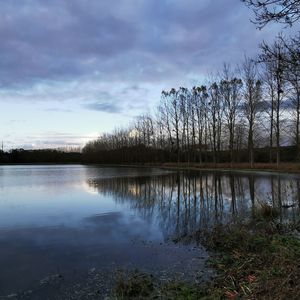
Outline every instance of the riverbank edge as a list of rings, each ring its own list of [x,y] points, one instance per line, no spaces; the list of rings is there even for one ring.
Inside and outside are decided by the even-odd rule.
[[[211,163],[205,164],[190,164],[186,163],[174,164],[166,163],[161,165],[162,168],[180,169],[185,170],[189,170],[224,171],[236,171],[259,172],[270,172],[293,173],[300,173],[300,163],[283,163],[278,166],[275,164],[257,163],[252,166],[247,163],[236,163],[232,165],[228,163],[212,164]]]
[[[80,165],[107,167],[125,167],[138,168],[157,168],[169,170],[175,170],[198,171],[220,171],[229,172],[233,171],[240,172],[266,172],[281,173],[296,174],[300,174],[300,163],[281,163],[278,168],[276,164],[270,164],[260,163],[254,164],[252,168],[251,168],[250,164],[246,163],[234,164],[232,165],[228,163],[215,164],[211,164],[187,163],[149,163],[117,164],[108,164],[88,163],[84,163]]]
[[[193,241],[201,242],[211,254],[208,264],[216,270],[217,274],[211,281],[204,285],[193,282],[189,283],[176,281],[160,282],[150,274],[141,273],[137,271],[126,277],[117,278],[116,290],[113,299],[123,300],[136,299],[184,299],[195,300],[200,299],[204,300],[223,299],[279,299],[300,299],[300,293],[300,231],[300,223],[280,225],[275,219],[277,214],[273,208],[266,206],[256,212],[255,218],[249,222],[240,221],[224,226],[217,226],[209,233],[197,232],[189,238]]]
[[[249,163],[236,163],[232,164],[228,163],[219,163],[215,164],[211,163],[149,163],[122,163],[118,164],[110,163],[105,164],[99,163],[75,162],[46,162],[32,163],[0,163],[0,166],[28,166],[55,165],[79,165],[88,166],[115,167],[131,167],[142,168],[151,167],[174,170],[180,170],[203,171],[240,171],[255,172],[296,173],[300,173],[300,162],[290,163],[282,163],[278,166],[274,163],[256,163],[251,167]]]

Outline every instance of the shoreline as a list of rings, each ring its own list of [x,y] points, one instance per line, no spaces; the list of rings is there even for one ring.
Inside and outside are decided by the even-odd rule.
[[[258,172],[271,172],[278,173],[276,172],[285,173],[300,173],[300,163],[281,163],[278,168],[276,164],[264,163],[255,163],[252,168],[249,163],[238,163],[231,165],[228,163],[221,163],[217,164],[209,163],[199,164],[191,163],[193,164],[183,163],[176,164],[170,163],[166,163],[159,166],[165,168],[185,170],[206,171],[235,171]]]
[[[22,166],[59,165],[74,165],[93,166],[91,165],[102,167],[124,167],[145,168],[149,168],[153,167],[172,170],[180,170],[203,171],[224,171],[228,172],[233,171],[258,172],[268,172],[281,173],[300,174],[300,163],[282,163],[277,167],[276,163],[255,163],[252,168],[249,163],[235,163],[232,165],[229,163],[216,163],[218,164],[210,163],[145,163],[123,163],[119,164],[109,163],[105,164],[101,163],[71,162],[29,162],[27,163],[0,163],[0,166],[16,166],[18,165]]]
[[[242,171],[247,172],[266,172],[279,173],[296,174],[300,174],[300,163],[281,163],[278,169],[276,164],[272,164],[260,163],[254,164],[253,168],[247,163],[241,163],[233,164],[231,167],[229,163],[212,164],[210,163],[205,163],[201,164],[197,163],[160,163],[144,163],[136,164],[138,163],[130,164],[110,164],[88,163],[82,163],[82,165],[94,165],[104,167],[123,167],[146,168],[159,168],[171,170],[179,170],[202,171],[220,171],[229,172],[234,171],[238,172]]]

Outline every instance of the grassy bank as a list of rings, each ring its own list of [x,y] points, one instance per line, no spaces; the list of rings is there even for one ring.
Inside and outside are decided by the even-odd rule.
[[[299,223],[282,225],[276,222],[276,211],[267,206],[256,212],[254,219],[247,222],[238,221],[226,226],[217,226],[209,232],[197,232],[190,238],[201,242],[213,254],[209,263],[216,269],[218,274],[212,282],[202,287],[192,283],[174,282],[161,283],[151,276],[146,274],[134,273],[129,276],[118,278],[115,299],[239,299],[300,299],[300,239],[296,235],[299,231]]]

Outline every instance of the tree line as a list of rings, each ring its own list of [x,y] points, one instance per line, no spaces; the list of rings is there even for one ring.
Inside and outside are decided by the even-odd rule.
[[[241,64],[233,68],[228,64],[224,64],[221,70],[205,80],[205,84],[189,88],[184,87],[174,88],[167,91],[162,91],[160,103],[153,115],[147,114],[141,115],[127,128],[115,129],[113,133],[102,134],[97,140],[88,143],[83,150],[83,156],[86,161],[108,162],[156,162],[160,161],[193,162],[228,162],[247,161],[252,165],[256,160],[280,163],[284,154],[284,160],[296,158],[299,144],[300,116],[300,37],[286,38],[279,34],[272,44],[262,43],[260,47],[260,53],[254,58],[245,57]],[[285,149],[292,150],[287,155]]]
[[[0,150],[0,163],[5,164],[16,163],[14,164],[25,163],[82,163],[82,154],[75,149],[71,149],[68,151],[64,150],[52,149],[28,150],[26,150],[22,149],[12,149],[8,152]]]

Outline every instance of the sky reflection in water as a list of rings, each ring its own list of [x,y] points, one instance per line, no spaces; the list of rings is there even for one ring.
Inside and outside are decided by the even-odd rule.
[[[93,267],[134,266],[158,269],[176,266],[175,261],[185,263],[195,255],[183,248],[170,244],[156,248],[163,242],[171,241],[176,237],[189,234],[196,230],[206,229],[218,222],[224,223],[229,221],[235,216],[249,217],[253,211],[264,200],[279,208],[282,220],[289,218],[295,218],[298,211],[300,187],[298,176],[263,173],[227,172],[172,172],[164,170],[141,168],[102,168],[94,166],[67,165],[69,166],[0,166],[0,264],[2,271],[0,275],[0,296],[17,289],[27,289],[37,281],[51,273],[62,272],[69,274],[82,271]]]

